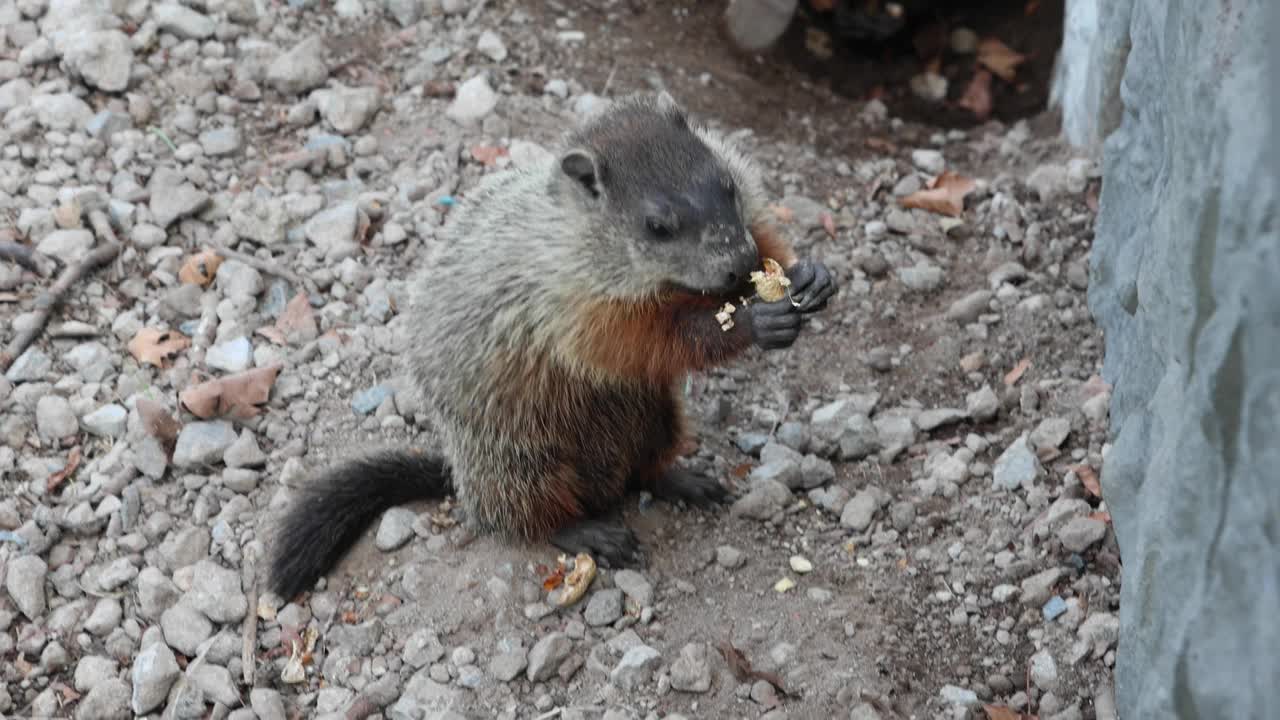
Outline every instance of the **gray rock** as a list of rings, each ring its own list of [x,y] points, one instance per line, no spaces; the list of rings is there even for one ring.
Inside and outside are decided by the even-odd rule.
[[[943,701],[952,706],[969,707],[979,704],[979,696],[972,690],[951,685],[944,685],[939,692],[939,694]]]
[[[95,606],[93,611],[84,623],[84,630],[97,637],[105,637],[113,630],[117,628],[123,618],[123,611],[119,603],[111,598],[102,598]]]
[[[1066,166],[1055,164],[1043,164],[1034,169],[1026,179],[1026,183],[1037,195],[1042,203],[1048,203],[1067,193],[1068,177]]]
[[[89,135],[110,145],[113,137],[118,134],[132,128],[132,119],[128,114],[106,110],[102,110],[92,116],[85,126],[85,130]]]
[[[898,279],[909,289],[918,292],[931,292],[941,287],[944,277],[944,271],[939,267],[927,262],[920,262],[913,266],[897,269]]]
[[[67,265],[74,265],[88,255],[94,245],[94,236],[90,231],[83,229],[61,229],[52,231],[37,243],[36,248],[39,252],[57,259]]]
[[[354,393],[351,403],[353,410],[359,414],[366,415],[374,411],[388,399],[394,396],[394,386],[386,383]]]
[[[179,4],[165,2],[152,7],[151,12],[151,18],[161,30],[166,31],[185,39],[204,39],[213,35],[216,28],[214,21],[201,13]]]
[[[870,423],[867,417],[879,401],[879,395],[873,393],[862,395],[853,395],[842,397],[833,402],[817,408],[812,414],[810,420],[811,437],[810,448],[813,453],[820,455],[831,455],[842,452],[842,443],[850,450],[858,450],[858,445],[865,444],[866,425]]]
[[[800,195],[785,195],[779,204],[793,213],[795,223],[806,231],[822,227],[822,216],[830,212],[824,205],[810,198]]]
[[[346,135],[358,132],[369,122],[377,111],[381,102],[381,94],[377,87],[349,87],[339,84],[335,84],[327,88],[315,91],[311,96],[321,116],[338,132]]]
[[[813,455],[807,455],[802,459],[800,468],[801,474],[800,488],[809,489],[820,487],[835,480],[835,468],[831,462]]]
[[[1077,632],[1078,638],[1088,646],[1094,659],[1101,659],[1116,643],[1119,637],[1120,629],[1120,620],[1112,614],[1099,612],[1092,614],[1082,622]]]
[[[36,424],[38,433],[43,441],[50,442],[76,434],[79,429],[79,423],[67,399],[57,395],[45,395],[38,400],[36,408]]]
[[[1032,432],[1029,437],[1032,446],[1039,450],[1058,449],[1070,434],[1071,426],[1069,419],[1062,417],[1051,417],[1042,420]]]
[[[46,609],[45,580],[48,574],[48,567],[44,560],[35,555],[22,555],[8,561],[5,582],[6,590],[19,611],[30,620],[40,620]]]
[[[596,627],[612,624],[622,616],[623,610],[623,591],[615,588],[596,591],[591,597],[583,614],[584,620],[589,626]]]
[[[355,202],[346,202],[320,212],[307,221],[305,228],[306,237],[325,253],[326,260],[333,262],[352,256],[358,251],[355,236],[360,220],[360,212]]]
[[[413,668],[423,668],[440,661],[445,656],[445,650],[434,631],[427,629],[419,629],[412,634],[406,642],[401,655],[404,662]]]
[[[228,373],[237,373],[245,371],[251,366],[253,358],[253,347],[248,338],[241,336],[212,346],[206,351],[205,362],[210,368]]]
[[[1043,469],[1035,453],[1029,445],[1028,436],[1024,432],[997,458],[993,467],[993,483],[997,489],[1011,490],[1021,487],[1028,487],[1041,476]]]
[[[839,516],[850,499],[850,493],[840,486],[833,486],[828,488],[817,488],[809,491],[808,496],[813,504],[827,512]]]
[[[102,682],[81,698],[76,708],[75,715],[76,720],[129,720],[132,716],[130,709],[131,691],[127,682],[117,677]]]
[[[64,356],[64,360],[75,369],[83,379],[89,382],[101,382],[113,371],[112,352],[102,343],[95,341],[90,341],[76,346]]]
[[[133,61],[133,54],[129,37],[119,30],[106,29],[91,31],[79,31],[72,34],[65,41],[62,52],[63,61],[72,72],[80,77],[90,86],[106,92],[120,92],[128,87]]]
[[[1058,530],[1057,536],[1067,550],[1078,553],[1083,552],[1095,543],[1099,542],[1105,537],[1107,530],[1106,522],[1088,517],[1075,517],[1070,520]]]
[[[250,706],[260,720],[287,720],[282,697],[278,691],[270,688],[255,688],[250,691]]]
[[[613,574],[614,585],[623,591],[623,593],[641,607],[647,607],[652,605],[654,598],[654,590],[650,581],[637,571],[629,569],[620,569]]]
[[[775,481],[793,489],[803,487],[803,477],[800,466],[804,458],[800,453],[784,445],[770,441],[761,449],[761,463],[752,469],[749,478],[752,484],[764,481]]]
[[[400,548],[412,538],[414,534],[413,526],[417,516],[414,512],[404,508],[393,508],[386,511],[383,515],[378,528],[375,539],[375,544],[378,549],[384,552],[389,552]]]
[[[225,568],[213,561],[205,560],[195,564],[191,588],[185,598],[192,606],[214,622],[223,623],[236,622],[242,619],[247,611],[247,599],[242,590],[240,577],[238,572]]]
[[[114,660],[100,656],[86,655],[77,662],[73,678],[73,685],[78,692],[84,693],[89,691],[106,680],[114,678],[118,670],[119,664]]]
[[[989,290],[977,290],[953,302],[946,312],[947,319],[966,324],[976,322],[979,316],[987,312],[993,295]]]
[[[853,498],[848,501],[841,513],[841,524],[858,532],[864,532],[871,526],[874,516],[880,505],[879,500],[876,495],[866,489],[855,494]]]
[[[746,494],[735,501],[731,507],[731,516],[742,517],[760,520],[767,520],[786,506],[791,500],[791,492],[785,485],[773,480],[763,480],[758,483],[754,483]]]
[[[98,584],[102,591],[113,592],[133,581],[138,576],[138,570],[128,557],[120,557],[110,562],[98,576]]]
[[[501,62],[507,58],[508,53],[507,49],[500,36],[491,30],[485,30],[481,34],[477,42],[476,49],[481,53],[485,55],[495,62]]]
[[[740,567],[745,563],[746,559],[745,554],[741,551],[731,546],[723,545],[716,548],[716,563],[720,566],[727,569],[735,569]]]
[[[160,618],[162,614],[176,603],[180,596],[179,590],[163,572],[153,567],[146,567],[141,570],[137,578],[137,587],[140,613],[143,618],[153,620]]]
[[[1053,588],[1063,575],[1063,571],[1058,568],[1051,568],[1024,579],[1020,586],[1022,602],[1026,605],[1032,607],[1040,607],[1052,596]]]
[[[505,683],[513,680],[526,670],[528,666],[528,653],[524,648],[518,647],[496,654],[491,661],[489,667],[489,674],[494,677],[497,681]]]
[[[235,684],[228,669],[217,665],[203,663],[196,667],[188,669],[188,678],[197,689],[207,698],[228,707],[241,703]]]
[[[678,691],[693,693],[705,693],[710,689],[711,681],[711,670],[707,645],[703,643],[689,643],[682,648],[679,656],[672,664],[670,672],[672,688]]]
[[[1043,691],[1051,691],[1057,688],[1059,679],[1057,664],[1049,649],[1045,648],[1034,654],[1030,660],[1030,676],[1033,683]]]
[[[661,662],[661,654],[656,649],[643,645],[629,649],[610,673],[610,682],[615,686],[629,692],[635,690],[649,682],[654,671]]]
[[[65,131],[77,130],[86,126],[94,115],[93,109],[82,99],[71,93],[57,93],[44,95],[35,95],[30,100],[30,106],[35,113],[39,124],[49,129]]]
[[[884,720],[883,717],[873,705],[861,701],[858,705],[854,706],[849,716],[849,720]]]
[[[222,291],[226,296],[234,298],[253,298],[259,295],[263,290],[264,285],[261,273],[256,269],[236,260],[231,259],[225,261],[219,265],[216,275],[216,287]]]
[[[236,127],[223,127],[204,131],[199,136],[199,141],[204,153],[209,156],[216,157],[232,155],[238,152],[241,146],[241,135]]]
[[[266,83],[284,95],[296,95],[307,92],[324,84],[329,75],[324,40],[317,35],[305,39],[275,59],[268,67],[266,74]]]
[[[1000,407],[999,399],[992,388],[988,384],[983,387],[966,395],[966,412],[974,420],[980,422],[987,422],[993,420],[998,415]]]
[[[201,212],[208,206],[211,200],[209,194],[197,188],[179,173],[167,168],[159,168],[153,173],[147,187],[151,194],[150,203],[150,210],[158,226],[166,228],[178,220]]]
[[[941,151],[930,149],[917,149],[912,151],[911,156],[913,165],[920,170],[931,175],[937,175],[943,172],[946,166],[945,160]]]
[[[188,423],[180,432],[174,450],[173,461],[176,466],[183,468],[212,465],[221,459],[225,451],[235,443],[237,436],[231,423],[224,421],[199,421]]]
[[[414,25],[421,19],[423,12],[423,4],[421,0],[387,0],[387,11],[401,27],[408,27]]]
[[[466,125],[477,123],[494,110],[498,101],[498,95],[490,86],[485,73],[479,73],[457,87],[454,99],[446,110],[446,116],[459,124]]]
[[[916,442],[918,432],[914,420],[908,415],[900,413],[885,413],[877,416],[873,422],[877,435],[877,442],[880,448],[880,458],[882,462],[891,462],[903,451]]]
[[[0,114],[4,114],[17,107],[26,106],[31,98],[33,89],[31,84],[26,78],[15,78],[0,84]]]
[[[166,610],[160,615],[160,623],[166,643],[175,650],[189,657],[195,657],[201,643],[213,636],[213,626],[207,617],[184,602],[180,602]]]
[[[259,446],[256,438],[250,429],[245,429],[238,438],[223,454],[223,461],[226,466],[233,469],[246,468],[259,468],[264,467],[268,458]]]
[[[572,649],[572,642],[566,634],[558,632],[553,632],[540,639],[529,652],[526,678],[531,682],[541,682],[549,679],[555,675],[560,665],[568,656]]]
[[[262,188],[255,188],[254,190],[240,193],[234,199],[229,209],[230,224],[238,236],[268,247],[276,246],[286,242],[289,227],[292,219],[283,202],[271,197],[269,192]],[[228,259],[218,270],[232,262]]]
[[[96,436],[110,438],[119,438],[124,436],[127,428],[128,412],[122,405],[110,404],[99,408],[81,418],[81,424],[86,431]]]
[[[941,408],[920,412],[916,419],[916,425],[923,431],[928,432],[943,426],[955,423],[966,418],[968,414],[963,410],[952,408]]]
[[[39,349],[33,346],[24,351],[13,363],[5,374],[5,378],[12,383],[30,382],[43,380],[52,370],[53,363],[49,356]]]

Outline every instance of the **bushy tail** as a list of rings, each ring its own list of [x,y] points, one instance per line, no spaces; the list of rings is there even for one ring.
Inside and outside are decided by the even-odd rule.
[[[452,491],[450,474],[442,459],[408,450],[395,450],[349,460],[327,470],[325,474],[302,490],[288,511],[275,537],[271,553],[269,587],[285,601],[309,588],[343,556],[376,518],[386,509],[415,500],[440,498]]]

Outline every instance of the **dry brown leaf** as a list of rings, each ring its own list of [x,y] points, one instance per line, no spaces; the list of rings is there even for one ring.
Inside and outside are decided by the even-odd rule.
[[[731,474],[737,479],[740,480],[745,479],[750,473],[752,469],[752,464],[748,462],[749,463],[743,463],[735,467],[731,470]]]
[[[153,328],[142,328],[129,343],[127,347],[131,355],[141,363],[148,364],[162,368],[169,367],[174,357],[191,345],[190,339],[175,331],[163,331]]]
[[[836,227],[834,219],[831,213],[827,212],[823,212],[820,217],[822,225],[824,229],[830,237],[834,239],[836,236]]]
[[[1023,714],[1006,706],[1000,706],[984,704],[983,708],[987,716],[988,720],[1038,720],[1037,716],[1028,714]]]
[[[288,304],[285,309],[277,319],[276,326],[290,343],[304,343],[315,339],[318,335],[318,327],[309,301],[305,293],[299,292]]]
[[[1091,519],[1098,520],[1106,524],[1111,524],[1112,520],[1111,513],[1104,511],[1091,512],[1088,517]]]
[[[63,468],[49,477],[46,483],[46,489],[49,494],[55,493],[61,486],[77,469],[81,461],[81,447],[77,445],[71,449],[68,455],[67,460]]]
[[[480,145],[476,145],[471,148],[472,158],[486,166],[493,166],[499,158],[506,156],[510,153],[506,148],[496,146]]]
[[[287,345],[287,339],[282,331],[277,326],[264,326],[255,330],[255,334],[260,335],[277,345]]]
[[[1026,56],[1014,51],[998,39],[994,38],[986,38],[980,42],[977,51],[977,59],[980,64],[987,68],[1007,82],[1013,82],[1017,67],[1026,60]]]
[[[261,410],[260,406],[269,399],[271,390],[282,365],[277,365],[251,370],[197,384],[186,389],[180,394],[179,399],[183,407],[201,419],[226,416],[244,419],[258,414]]]
[[[189,257],[182,267],[179,272],[179,280],[184,284],[194,284],[206,288],[213,280],[219,267],[223,261],[223,257],[212,251],[206,250]]]
[[[732,644],[731,640],[727,639],[718,644],[718,650],[728,665],[731,672],[739,682],[747,682],[753,680],[763,680],[771,684],[780,694],[785,695],[789,694],[780,677],[773,673],[756,670],[742,652]]]
[[[1089,464],[1080,464],[1071,468],[1076,474],[1087,491],[1095,497],[1101,498],[1102,494],[1099,479],[1095,470]]]
[[[990,116],[992,109],[992,96],[991,92],[992,74],[986,70],[979,70],[974,75],[964,93],[957,103],[959,107],[970,110],[977,119],[984,120]]]
[[[904,207],[920,209],[957,218],[963,214],[965,197],[976,188],[976,182],[972,179],[949,171],[945,171],[931,182],[928,187],[902,198],[899,203]]]
[[[1024,357],[1004,376],[1003,381],[1006,386],[1013,386],[1020,380],[1031,366],[1031,361],[1029,357]]]
[[[888,139],[877,137],[867,137],[864,141],[864,145],[869,149],[886,154],[895,154],[898,150],[898,146]]]
[[[136,406],[146,432],[158,441],[168,454],[172,454],[179,433],[182,427],[181,423],[169,413],[167,409],[159,403],[145,398],[139,398],[136,402]]]

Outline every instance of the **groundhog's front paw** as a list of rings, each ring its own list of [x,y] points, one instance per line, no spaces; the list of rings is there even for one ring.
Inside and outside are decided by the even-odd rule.
[[[766,350],[783,349],[791,346],[798,337],[801,325],[801,316],[790,299],[784,298],[773,303],[757,302],[746,307],[750,317],[749,325],[751,329],[752,342],[759,347]]]
[[[820,311],[825,308],[830,298],[839,290],[834,275],[822,263],[807,259],[794,263],[787,271],[788,278],[791,282],[790,291],[791,298],[797,303],[796,308],[800,313],[811,313]]]

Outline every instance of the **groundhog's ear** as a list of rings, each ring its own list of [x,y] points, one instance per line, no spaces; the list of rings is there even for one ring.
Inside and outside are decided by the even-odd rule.
[[[601,182],[599,165],[593,154],[584,149],[575,148],[567,151],[560,157],[560,167],[565,174],[583,187],[595,197],[601,195]]]

